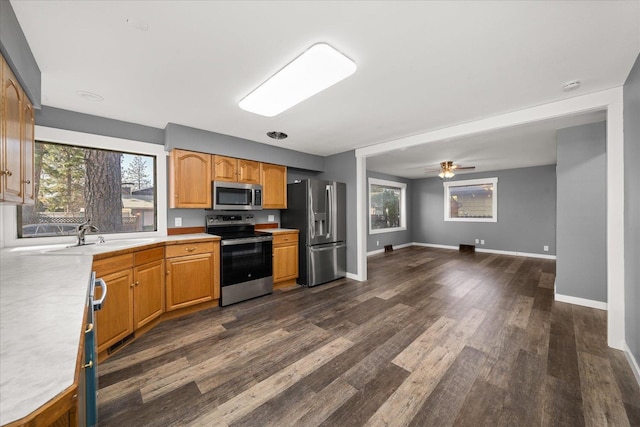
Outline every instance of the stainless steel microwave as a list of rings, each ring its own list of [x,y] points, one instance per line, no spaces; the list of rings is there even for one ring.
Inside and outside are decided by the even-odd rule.
[[[257,184],[234,183],[230,182],[213,181],[213,198],[213,210],[262,210],[262,186]]]

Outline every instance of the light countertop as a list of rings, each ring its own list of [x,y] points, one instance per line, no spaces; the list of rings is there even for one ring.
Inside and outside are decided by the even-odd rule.
[[[73,385],[87,299],[87,295],[93,260],[143,249],[171,244],[219,240],[218,236],[199,233],[193,234],[137,239],[106,239],[106,244],[96,244],[67,248],[68,244],[27,247],[7,248],[0,250],[0,426],[25,417]]]

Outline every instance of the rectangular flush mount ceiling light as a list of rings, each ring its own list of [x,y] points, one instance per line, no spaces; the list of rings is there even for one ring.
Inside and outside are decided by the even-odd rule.
[[[325,43],[319,43],[314,45],[282,69],[239,102],[240,108],[264,116],[273,117],[353,74],[357,68],[355,63]]]

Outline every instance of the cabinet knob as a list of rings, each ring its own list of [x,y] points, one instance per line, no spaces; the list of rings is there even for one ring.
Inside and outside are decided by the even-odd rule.
[[[88,324],[85,330],[85,333],[87,333],[91,332],[94,328],[94,324],[93,323],[89,323],[91,324]]]
[[[25,180],[24,183],[28,185],[32,183],[31,182],[30,180]]]
[[[138,286],[139,285],[139,281],[136,281],[135,284],[135,286]]]
[[[188,252],[192,252],[196,250],[196,247],[192,247],[190,248],[186,248],[184,249]]]
[[[130,283],[130,288],[132,288],[136,285],[133,283],[131,285]]]
[[[12,176],[12,172],[9,170],[2,170],[4,171],[0,171],[0,174],[8,176]]]
[[[88,363],[83,365],[83,368],[88,369],[88,368],[92,368],[93,366],[93,362],[91,359]]]
[[[166,275],[169,275],[170,273],[170,272],[168,269],[166,272]]]

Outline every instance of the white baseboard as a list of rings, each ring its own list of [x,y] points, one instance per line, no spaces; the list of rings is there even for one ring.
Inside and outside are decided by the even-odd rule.
[[[350,279],[358,281],[363,281],[360,276],[360,275],[352,273],[347,272],[346,275],[347,278]]]
[[[407,244],[393,245],[394,250],[395,249],[399,249],[412,246],[415,244],[413,243],[405,243]],[[384,253],[384,248],[382,249],[380,249],[369,252],[367,252],[367,257],[378,254],[383,253]]]
[[[517,252],[511,251],[507,251],[488,249],[478,248],[476,247],[475,251],[477,252],[490,253],[506,255],[526,257],[546,259],[551,259],[555,260],[557,256],[553,255],[549,255],[532,253]]]
[[[603,302],[597,301],[581,298],[559,294],[555,293],[555,299],[556,301],[568,303],[602,310],[606,311],[608,307],[607,303]]]
[[[636,380],[640,386],[640,367],[632,352],[626,343],[624,344],[624,348],[623,350],[636,379]]]
[[[460,248],[457,246],[443,245],[437,244],[423,243],[413,242],[413,246],[430,247],[434,248],[447,249],[457,250]]]
[[[556,259],[556,255],[550,255],[531,253],[508,251],[480,248],[479,249],[476,245],[475,252],[490,253],[505,255],[518,256],[535,258],[550,259]],[[417,246],[439,248],[443,249],[447,249],[458,250],[459,248],[458,246],[424,243],[420,243],[414,242],[413,245]]]

